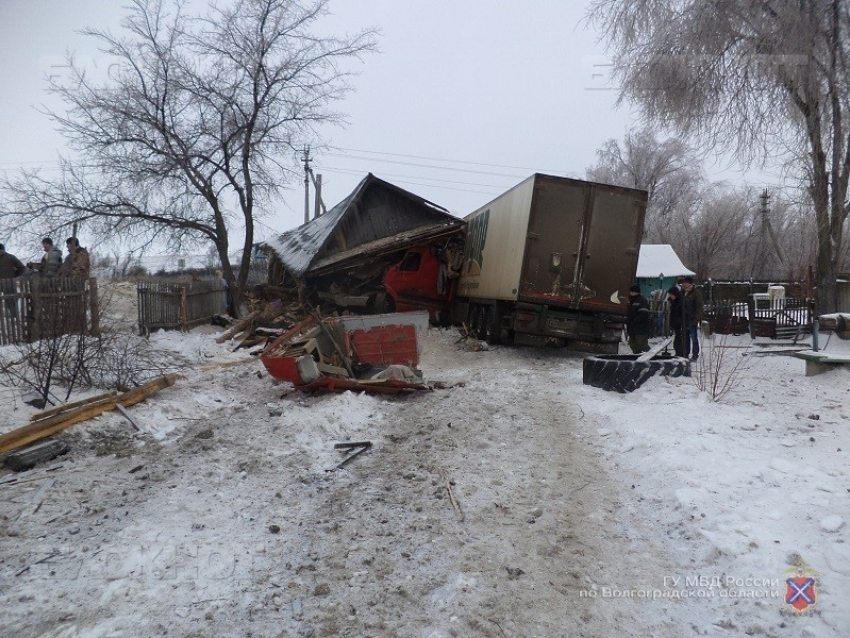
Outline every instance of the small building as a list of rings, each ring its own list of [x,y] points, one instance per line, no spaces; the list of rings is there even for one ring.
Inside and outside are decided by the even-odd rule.
[[[640,285],[642,296],[650,298],[652,291],[660,288],[666,290],[673,286],[678,277],[692,276],[696,273],[686,268],[670,244],[642,244],[640,250],[636,275],[636,283]]]

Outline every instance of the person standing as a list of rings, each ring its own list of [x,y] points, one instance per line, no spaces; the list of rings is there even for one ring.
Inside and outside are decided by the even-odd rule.
[[[640,295],[640,285],[633,285],[629,292],[629,303],[626,316],[626,327],[629,345],[634,355],[646,352],[650,349],[648,343],[651,321],[651,314],[649,304],[646,298]]]
[[[40,269],[41,276],[52,277],[57,275],[63,263],[62,253],[60,249],[54,245],[52,238],[46,237],[42,239],[42,245],[44,252],[41,260]]]
[[[9,317],[18,318],[17,303],[15,295],[16,291],[16,284],[12,279],[19,277],[27,272],[27,267],[14,255],[5,251],[5,246],[0,242],[0,295],[4,298],[7,313]]]
[[[689,276],[684,278],[682,285],[684,309],[684,317],[687,322],[684,327],[685,333],[684,351],[686,358],[689,353],[692,360],[698,360],[700,352],[700,347],[698,335],[699,329],[703,314],[704,302],[701,292],[694,285],[693,277]]]
[[[684,328],[687,324],[685,316],[685,305],[683,301],[683,290],[680,282],[677,281],[677,284],[670,288],[667,295],[670,326],[673,332],[674,342],[674,351],[676,356],[681,357],[686,357],[685,348]]]
[[[0,242],[0,279],[10,279],[18,277],[24,274],[27,270],[25,265],[14,255],[5,251],[5,246]]]
[[[90,260],[88,251],[79,245],[79,240],[75,237],[71,237],[66,240],[66,246],[68,253],[59,271],[59,274],[66,277],[88,278],[90,270]]]
[[[663,336],[665,317],[665,302],[667,295],[663,287],[652,290],[650,307],[655,316],[651,332],[651,336]]]

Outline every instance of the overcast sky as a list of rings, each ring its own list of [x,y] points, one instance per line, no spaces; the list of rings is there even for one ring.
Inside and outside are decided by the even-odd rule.
[[[335,0],[323,28],[337,33],[371,27],[380,28],[379,53],[367,55],[354,82],[356,89],[339,107],[350,119],[347,129],[329,128],[322,133],[339,150],[314,154],[313,171],[323,174],[325,202],[329,207],[347,195],[369,171],[463,216],[536,171],[581,177],[605,139],[620,138],[636,122],[628,107],[615,107],[616,95],[607,78],[603,48],[583,23],[586,0],[548,0],[497,3],[490,0]],[[45,101],[44,78],[47,73],[61,73],[61,57],[67,48],[91,57],[90,67],[98,73],[98,56],[91,43],[74,33],[85,26],[118,27],[123,3],[104,0],[0,0],[0,170],[41,166],[50,171],[63,147],[49,120],[34,108]],[[303,222],[303,185],[297,184],[263,221],[271,228],[261,236],[291,228]]]

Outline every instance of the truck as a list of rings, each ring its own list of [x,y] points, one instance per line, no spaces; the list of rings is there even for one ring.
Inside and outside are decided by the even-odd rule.
[[[327,305],[326,310],[367,314],[425,309],[434,323],[466,324],[479,338],[492,343],[509,340],[519,344],[557,344],[592,352],[615,352],[620,339],[629,287],[634,284],[647,199],[645,191],[537,173],[460,220],[448,211],[370,175],[358,187],[353,194],[325,215],[281,236],[273,248],[281,265],[269,271],[294,274],[299,284],[317,295],[310,302]]]
[[[559,343],[578,350],[614,353],[620,340],[629,288],[634,283],[648,195],[645,191],[537,173],[466,217],[465,258],[457,285],[452,317],[466,320],[480,338],[494,343],[509,338],[516,343],[530,344]]]
[[[479,339],[492,343],[508,340],[518,344],[538,345],[556,344],[583,351],[606,353],[616,352],[621,336],[629,287],[634,284],[648,195],[646,191],[537,173],[465,217],[462,266],[439,299],[451,314],[452,323],[466,324]],[[435,294],[421,286],[425,268],[431,280],[438,269],[436,257],[418,248],[386,271],[384,285],[394,298],[415,300]],[[404,274],[409,282],[417,282],[417,290],[406,290]]]

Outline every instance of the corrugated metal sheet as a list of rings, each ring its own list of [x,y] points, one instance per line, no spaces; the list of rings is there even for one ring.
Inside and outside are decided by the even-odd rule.
[[[448,210],[376,177],[370,173],[358,185],[351,194],[323,215],[266,243],[292,275],[299,277],[319,266],[323,268],[371,249],[394,245],[391,239],[396,237],[401,241],[438,235],[447,230],[463,227],[464,221],[451,215]]]

